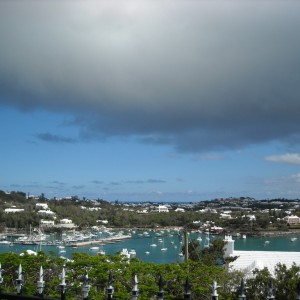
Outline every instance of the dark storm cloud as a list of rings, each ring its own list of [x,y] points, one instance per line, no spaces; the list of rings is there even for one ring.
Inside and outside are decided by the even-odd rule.
[[[240,148],[251,144],[282,140],[291,144],[299,139],[300,107],[300,62],[299,58],[300,48],[299,30],[300,24],[300,4],[295,1],[135,1],[79,1],[75,2],[63,1],[1,1],[0,6],[0,101],[26,110],[39,109],[72,113],[81,139],[101,139],[117,136],[135,137],[140,142],[173,145],[180,152],[191,152]],[[61,142],[73,142],[61,137],[50,134],[43,139]]]

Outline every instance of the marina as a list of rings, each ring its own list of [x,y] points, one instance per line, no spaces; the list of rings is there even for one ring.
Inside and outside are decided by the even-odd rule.
[[[30,244],[21,242],[19,238],[14,237],[12,241],[10,237],[0,240],[0,253],[13,252],[21,254],[28,250],[33,251],[42,251],[48,255],[54,255],[63,257],[67,259],[71,259],[74,253],[86,253],[90,255],[112,254],[114,255],[123,252],[146,262],[151,262],[159,264],[164,263],[182,262],[184,258],[182,254],[182,236],[178,230],[148,230],[147,234],[142,230],[110,230],[106,232],[78,232],[66,233],[59,235],[56,234],[46,235],[37,242]],[[293,243],[290,236],[254,237],[247,236],[247,238],[239,237],[235,237],[235,249],[243,251],[300,251],[300,236],[293,235]],[[189,234],[189,240],[196,239],[199,243],[201,248],[207,247],[215,238],[223,238],[223,236],[194,232]]]

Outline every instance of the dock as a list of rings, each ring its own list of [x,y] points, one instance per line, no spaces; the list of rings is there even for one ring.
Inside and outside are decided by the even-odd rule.
[[[129,235],[122,235],[118,236],[115,236],[101,239],[95,240],[83,241],[79,241],[67,243],[65,243],[65,246],[77,247],[90,245],[97,244],[102,244],[102,245],[111,243],[115,243],[126,239],[130,239],[132,237]]]

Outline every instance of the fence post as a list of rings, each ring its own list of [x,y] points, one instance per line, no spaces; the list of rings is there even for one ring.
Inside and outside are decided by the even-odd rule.
[[[244,280],[242,277],[241,284],[239,290],[239,300],[246,300],[245,290],[246,290],[244,282]]]
[[[83,295],[83,299],[86,300],[88,299],[89,292],[90,290],[90,286],[88,282],[88,274],[86,270],[84,277],[84,280],[82,289]]]
[[[63,267],[61,275],[61,281],[60,285],[61,291],[61,300],[65,300],[66,298],[66,283],[65,281],[66,277],[65,272],[65,268]]]
[[[217,289],[221,286],[218,286],[216,281],[214,279],[213,284],[214,285],[211,285],[212,290],[211,299],[212,300],[218,300],[218,294]]]
[[[131,300],[136,300],[138,299],[138,295],[139,291],[138,288],[138,282],[137,275],[134,275],[133,281],[133,285],[132,294]]]
[[[107,298],[108,300],[113,299],[114,288],[113,288],[112,284],[113,282],[112,273],[110,270],[109,274],[108,287],[106,289],[107,294]]]
[[[191,286],[190,284],[189,279],[187,276],[184,286],[184,299],[192,299],[191,296]]]
[[[22,295],[23,280],[22,267],[20,263],[17,273],[18,275],[17,281],[16,279],[17,285],[17,295]]]
[[[43,269],[41,265],[39,275],[39,279],[37,283],[38,293],[39,296],[42,297],[43,297],[44,287],[45,287],[45,283],[43,279]]]
[[[0,295],[2,291],[2,288],[3,278],[2,275],[2,267],[0,262]]]
[[[164,299],[164,295],[163,284],[162,276],[160,275],[158,284],[159,286],[159,290],[157,296],[157,300],[162,300]]]
[[[296,300],[300,300],[300,281],[298,281],[297,286],[297,295]]]
[[[267,300],[275,300],[275,297],[273,293],[274,289],[272,280],[271,282],[270,280],[268,291]]]

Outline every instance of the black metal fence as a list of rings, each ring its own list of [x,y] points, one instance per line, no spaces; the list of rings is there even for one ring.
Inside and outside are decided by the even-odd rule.
[[[37,285],[37,296],[23,295],[23,286],[24,284],[22,268],[21,264],[17,270],[16,289],[16,293],[6,293],[2,291],[3,281],[1,263],[0,266],[0,299],[14,300],[21,299],[31,299],[60,300],[67,300],[67,294],[66,275],[65,268],[62,268],[62,271],[60,275],[60,298],[49,298],[44,295],[44,291],[45,285],[43,268],[40,267]],[[78,298],[85,300],[89,299],[90,286],[87,271],[83,278],[81,294]],[[114,285],[113,287],[114,280],[111,272],[109,273],[108,282],[106,288],[106,294],[105,299],[114,299]],[[134,275],[131,293],[131,300],[138,300],[139,294],[138,284],[139,284],[137,275]],[[184,293],[183,298],[177,300],[189,299],[193,299],[192,291],[192,287],[187,276],[184,286]],[[158,291],[155,297],[158,300],[163,300],[165,295],[162,275],[160,276],[158,282]],[[211,286],[211,300],[219,300],[218,290],[219,286],[215,280]],[[243,278],[239,288],[237,299],[240,300],[246,300],[246,291]],[[273,293],[274,289],[271,283],[265,299],[271,300],[275,300],[275,297]],[[294,300],[300,300],[300,285],[297,286],[297,296]]]

